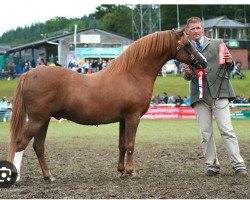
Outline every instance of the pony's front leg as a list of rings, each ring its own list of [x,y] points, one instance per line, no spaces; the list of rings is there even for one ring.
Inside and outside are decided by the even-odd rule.
[[[136,134],[138,125],[139,125],[140,120],[140,116],[136,115],[131,115],[133,116],[128,117],[125,124],[126,145],[127,152],[126,169],[126,173],[132,176],[136,176],[136,173],[134,168],[133,157],[135,141]]]
[[[122,176],[125,172],[125,168],[124,164],[126,149],[125,140],[126,142],[125,137],[125,123],[124,121],[120,121],[119,126],[119,157],[118,168],[118,172],[120,172]]]

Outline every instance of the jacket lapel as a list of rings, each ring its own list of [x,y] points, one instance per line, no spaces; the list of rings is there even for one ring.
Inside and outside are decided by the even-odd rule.
[[[204,37],[203,48],[203,52],[206,48],[210,43],[210,38]]]

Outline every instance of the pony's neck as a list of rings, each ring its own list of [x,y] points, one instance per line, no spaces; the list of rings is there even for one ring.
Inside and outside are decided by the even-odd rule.
[[[173,58],[172,41],[172,36],[171,31],[163,31],[148,35],[136,41],[126,49],[127,50],[116,59],[112,61],[109,67],[108,66],[110,72],[124,72],[128,71],[132,73],[140,72],[141,76],[144,73],[156,78],[160,69],[165,63],[169,59]]]

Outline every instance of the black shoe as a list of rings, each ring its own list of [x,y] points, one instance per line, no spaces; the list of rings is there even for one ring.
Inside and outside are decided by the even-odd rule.
[[[238,176],[247,176],[248,174],[247,170],[245,169],[237,169],[239,170],[235,170],[235,175]]]
[[[214,176],[219,174],[219,171],[214,171],[209,169],[206,171],[206,175],[209,176]]]

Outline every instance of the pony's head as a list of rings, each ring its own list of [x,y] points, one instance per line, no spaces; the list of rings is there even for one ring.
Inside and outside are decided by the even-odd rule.
[[[188,36],[185,32],[185,29],[182,29],[177,31],[173,30],[172,29],[172,34],[174,34],[177,42],[175,48],[176,48],[176,52],[175,59],[179,61],[196,67],[197,68],[206,68],[207,64],[207,61],[205,57],[196,49],[192,43],[192,42],[189,41]]]

